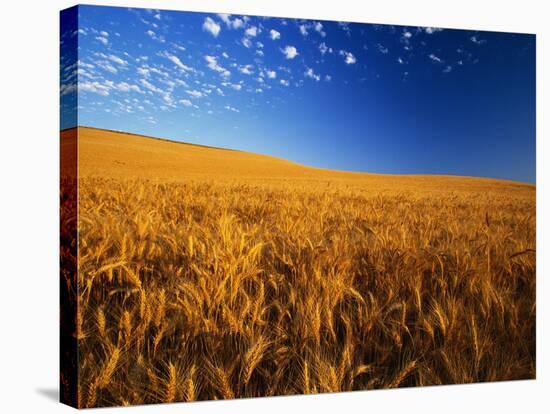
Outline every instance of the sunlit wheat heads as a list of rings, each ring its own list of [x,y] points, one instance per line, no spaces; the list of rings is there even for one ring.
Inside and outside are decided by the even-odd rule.
[[[277,174],[269,179],[242,176],[197,175],[180,180],[86,174],[79,177],[77,327],[79,405],[85,407],[255,397],[535,378],[535,192],[533,186],[462,178],[425,180],[421,177],[344,176],[308,173],[304,179]]]

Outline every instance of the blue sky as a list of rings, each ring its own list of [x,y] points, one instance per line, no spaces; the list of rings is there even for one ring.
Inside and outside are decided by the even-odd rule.
[[[269,154],[313,166],[358,171],[407,174],[449,174],[495,177],[535,183],[535,35],[520,34],[245,16],[89,6],[78,6],[78,28],[62,16],[61,47],[61,128],[80,125],[119,130],[203,144]],[[78,101],[78,120],[73,111]],[[78,57],[73,51],[78,41]]]

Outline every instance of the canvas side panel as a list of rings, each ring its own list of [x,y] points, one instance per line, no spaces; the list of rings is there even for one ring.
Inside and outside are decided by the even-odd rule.
[[[78,206],[77,199],[78,181],[77,154],[78,150],[77,139],[77,79],[78,45],[78,7],[73,7],[60,12],[60,123],[61,127],[60,138],[60,401],[74,407],[79,407],[78,388],[78,357],[77,322],[77,216]]]

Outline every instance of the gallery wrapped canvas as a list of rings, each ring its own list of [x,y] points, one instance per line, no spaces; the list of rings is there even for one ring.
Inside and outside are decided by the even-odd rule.
[[[112,7],[76,6],[61,12],[60,102],[61,106],[60,176],[61,401],[79,408],[257,397],[529,379],[535,379],[536,338],[535,35],[526,34]]]

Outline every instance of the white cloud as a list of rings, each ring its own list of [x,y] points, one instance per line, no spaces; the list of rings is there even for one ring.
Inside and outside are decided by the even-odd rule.
[[[354,64],[358,61],[357,60],[353,54],[344,50],[340,50],[339,54],[342,56],[344,56],[344,60],[346,64]]]
[[[80,60],[77,61],[77,66],[80,67],[91,69],[95,68],[94,67],[94,65],[84,62]],[[64,69],[67,70],[67,69],[68,68]]]
[[[231,88],[237,91],[240,91],[242,89],[242,85],[240,84],[235,84],[228,82],[223,82],[222,84],[223,86]]]
[[[404,62],[402,58],[400,57],[399,56],[397,60],[399,64],[404,64]]]
[[[326,81],[328,82],[332,80],[332,76],[327,74],[326,76],[325,74],[325,81]]]
[[[269,79],[273,79],[277,77],[277,75],[275,71],[266,71],[266,74]]]
[[[452,70],[452,66],[448,65],[443,69],[443,73],[450,73]]]
[[[295,46],[287,46],[283,49],[281,49],[282,53],[285,55],[286,59],[292,59],[296,57],[299,54]]]
[[[251,40],[252,37],[256,37],[259,32],[259,29],[255,26],[251,26],[245,30],[245,36],[242,38],[241,43],[247,48],[253,47],[252,46],[253,42]],[[262,45],[261,42],[258,42],[261,46],[258,47],[263,47],[263,43]]]
[[[277,31],[273,29],[269,32],[272,40],[276,40],[280,39],[281,35],[280,32]]]
[[[323,31],[323,27],[322,23],[318,22],[316,22],[314,26],[315,31],[316,31],[323,37],[327,36],[326,35],[326,32]]]
[[[227,104],[224,108],[229,111],[232,111],[237,113],[241,112],[236,108],[228,105]]]
[[[486,43],[486,40],[480,39],[475,35],[470,38],[470,39],[472,42],[478,45],[481,45]]]
[[[217,37],[221,30],[221,29],[220,25],[215,22],[212,18],[208,17],[207,17],[204,22],[202,28],[206,31],[210,33],[215,37]]]
[[[229,55],[225,52],[224,53],[223,51],[222,56],[227,59],[228,57],[229,59]]]
[[[428,56],[428,58],[437,63],[443,63],[442,59],[437,56],[433,53]]]
[[[166,72],[161,70],[155,67],[149,67],[150,71],[154,73],[160,75],[158,76],[166,77],[164,78],[171,76]]]
[[[108,59],[115,63],[116,63],[123,66],[127,65],[129,63],[125,60],[115,55],[111,54],[109,56],[108,54]]]
[[[231,72],[219,64],[216,57],[207,55],[205,58],[207,65],[210,69],[215,71],[219,73],[223,76],[225,77],[229,77],[231,73],[229,73]]]
[[[107,45],[108,45],[108,39],[106,37],[102,36],[97,36],[95,39],[101,42],[102,44]]]
[[[192,68],[182,63],[180,59],[178,57],[167,52],[164,53],[160,55],[164,57],[165,57],[171,61],[173,63],[179,68],[184,71],[192,71]]]
[[[242,19],[238,18],[237,18],[233,20],[232,25],[233,28],[236,29],[240,28],[244,26],[244,21]]]
[[[187,107],[191,107],[193,105],[191,101],[187,99],[183,99],[179,101],[179,103]]]
[[[151,30],[147,30],[146,33],[149,36],[153,39],[158,41],[161,43],[165,43],[165,40],[163,36],[158,36],[155,32]]]
[[[161,94],[165,93],[161,89],[155,86],[145,79],[141,78],[143,79],[140,79],[140,83],[146,88],[153,92]]]
[[[332,54],[333,50],[332,48],[327,46],[323,41],[319,46],[319,49],[322,55],[325,55],[327,52]]]
[[[259,56],[264,56],[264,52],[261,50],[256,50],[256,51],[255,53]]]
[[[256,37],[258,33],[258,28],[255,26],[251,26],[245,30],[245,35],[251,37]]]
[[[204,96],[204,95],[201,91],[195,90],[187,90],[186,93],[195,98],[200,98]]]
[[[161,16],[160,13],[158,13],[153,16],[153,17],[158,20],[161,20]]]
[[[118,84],[114,85],[114,88],[122,92],[131,92],[129,91],[135,92],[142,93],[141,89],[137,85],[129,84],[126,82],[119,82]]]
[[[253,74],[252,65],[248,64],[246,65],[244,65],[239,68],[239,71],[244,74],[249,75]]]
[[[105,31],[101,31],[99,32],[100,36],[107,37],[109,37],[109,33]]]
[[[352,64],[356,63],[356,58],[352,55],[354,54],[349,53],[347,55],[346,53],[345,63],[348,64]]]
[[[218,13],[218,17],[229,27],[231,24],[231,16],[230,14],[222,13]]]
[[[410,50],[411,48],[410,43],[413,35],[410,31],[406,30],[403,30],[400,40],[400,42],[404,44],[405,45],[404,48],[406,50]]]
[[[84,81],[86,82],[79,82],[78,87],[78,91],[89,92],[96,93],[102,96],[108,96],[109,94],[109,87],[100,83],[96,81],[92,82]]]
[[[307,68],[307,69],[304,73],[305,76],[309,78],[313,79],[316,81],[320,81],[321,78],[320,75],[316,74],[312,68]]]
[[[300,32],[303,36],[307,36],[308,34],[307,28],[306,25],[303,24],[299,26],[299,30]]]
[[[378,50],[383,54],[387,54],[389,52],[388,48],[384,47],[382,44],[378,43],[377,46]]]
[[[96,62],[97,66],[111,73],[116,74],[118,73],[118,70],[112,65],[108,62],[104,61],[100,62]]]
[[[257,47],[261,49],[264,48],[264,44],[261,42],[257,42],[256,44],[256,48]]]
[[[174,103],[173,99],[170,93],[168,92],[166,93],[164,93],[162,97],[163,101],[169,106],[175,106]]]
[[[137,73],[142,76],[148,77],[150,74],[150,70],[148,68],[144,67],[141,67],[137,69]]]
[[[76,92],[78,89],[76,83],[72,83],[68,84],[65,84],[61,85],[60,90],[61,96],[63,96],[70,93]]]
[[[423,30],[428,34],[434,34],[432,33],[438,32],[443,30],[442,28],[430,27],[424,27]]]
[[[230,14],[221,13],[217,15],[226,25],[229,29],[237,29],[243,27],[244,23],[242,19],[238,18],[236,18],[232,20]]]
[[[287,86],[288,87],[290,83],[289,82],[288,80],[282,79],[281,78],[280,82],[283,86]]]

